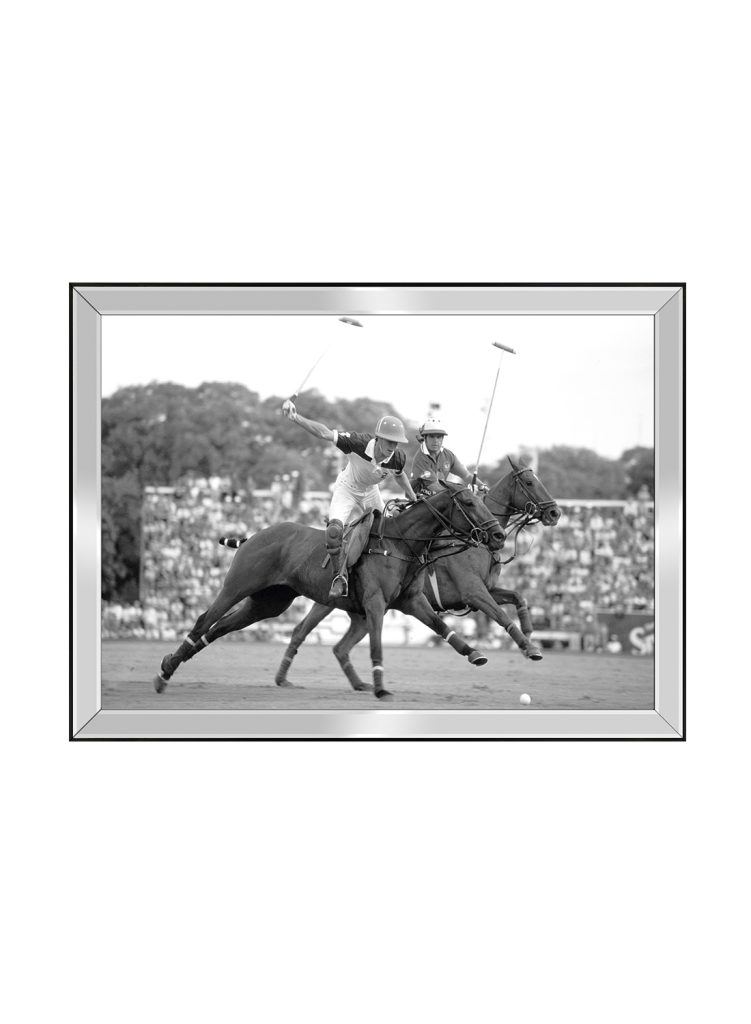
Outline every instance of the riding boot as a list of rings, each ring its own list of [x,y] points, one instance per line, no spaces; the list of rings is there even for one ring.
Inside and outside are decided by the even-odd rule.
[[[326,546],[334,573],[334,577],[329,592],[329,599],[335,599],[348,596],[348,587],[346,565],[346,557],[347,547],[344,534],[344,525],[340,519],[335,518],[329,520],[326,533]]]
[[[329,597],[333,599],[348,597],[348,578],[346,562],[347,556],[346,548],[343,544],[338,551],[331,553],[331,559],[334,572],[334,578],[331,585],[329,593]]]

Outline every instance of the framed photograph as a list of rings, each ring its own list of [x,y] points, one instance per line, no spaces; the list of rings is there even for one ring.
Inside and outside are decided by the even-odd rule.
[[[71,284],[71,635],[70,738],[78,740],[681,740],[685,739],[685,285],[676,284]]]

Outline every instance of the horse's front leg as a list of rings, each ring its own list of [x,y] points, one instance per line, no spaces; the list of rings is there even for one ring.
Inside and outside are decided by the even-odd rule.
[[[449,645],[461,655],[468,658],[471,664],[481,666],[487,663],[487,657],[466,643],[463,637],[458,634],[445,623],[433,609],[424,593],[415,593],[394,604],[395,608],[413,616],[422,622],[449,643]]]
[[[275,684],[281,687],[289,687],[293,685],[287,680],[287,673],[292,662],[302,644],[307,637],[325,617],[333,611],[333,607],[324,604],[316,603],[294,629],[291,635],[290,640],[275,676]]]
[[[357,692],[372,691],[374,687],[362,681],[356,671],[349,658],[349,654],[352,649],[365,635],[368,631],[368,626],[365,618],[350,612],[350,625],[348,630],[334,647],[333,652],[352,687]]]
[[[386,604],[383,595],[380,591],[376,594],[370,595],[363,602],[366,609],[366,622],[370,640],[370,649],[373,677],[373,687],[375,696],[380,700],[392,700],[393,694],[384,687],[384,672],[382,660],[382,630]]]
[[[524,635],[529,638],[533,631],[530,613],[526,600],[520,593],[512,590],[500,588],[492,588],[489,592],[494,601],[499,605],[513,604],[516,608],[520,626]]]

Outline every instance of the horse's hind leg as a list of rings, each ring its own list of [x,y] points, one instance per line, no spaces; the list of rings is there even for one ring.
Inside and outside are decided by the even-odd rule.
[[[316,603],[296,627],[291,634],[290,640],[275,676],[276,685],[283,687],[293,686],[287,679],[287,672],[300,647],[307,637],[326,616],[334,609],[330,606]]]
[[[253,600],[249,597],[237,609],[226,614],[205,633],[197,642],[191,638],[199,632],[205,620],[206,612],[200,616],[191,632],[181,644],[175,653],[164,657],[161,664],[160,674],[155,677],[154,684],[157,692],[161,693],[166,687],[168,681],[181,663],[189,660],[215,640],[232,631],[242,629],[254,619],[247,617]]]
[[[236,604],[246,595],[234,589],[229,589],[225,587],[211,606],[199,616],[193,627],[174,653],[166,655],[162,660],[159,673],[154,679],[154,687],[158,693],[163,692],[169,680],[181,663],[190,659],[209,643],[206,635],[211,627],[217,622]]]
[[[364,617],[350,613],[351,622],[347,632],[334,647],[333,651],[344,673],[347,677],[353,690],[358,692],[373,691],[373,686],[362,681],[350,661],[349,654],[353,647],[365,636],[368,631],[367,621]]]
[[[235,609],[224,615],[207,630],[204,616],[199,617],[193,631],[203,630],[203,635],[199,643],[191,643],[190,635],[172,658],[181,653],[182,661],[188,660],[211,643],[232,631],[237,631],[264,619],[278,616],[287,608],[298,595],[296,591],[280,585],[266,588],[249,597]],[[162,663],[162,676],[156,676],[155,686],[159,680],[164,684],[156,689],[161,693],[167,683],[163,676],[165,668],[169,669],[170,665],[165,658]],[[170,669],[173,674],[176,666]]]
[[[205,636],[205,643],[209,644],[226,635],[268,618],[276,617],[286,610],[295,598],[300,595],[289,587],[279,585],[267,588],[249,597],[236,608],[224,616],[209,629]]]

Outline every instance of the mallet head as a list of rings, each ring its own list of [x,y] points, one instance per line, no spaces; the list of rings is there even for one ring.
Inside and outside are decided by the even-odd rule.
[[[340,317],[339,320],[340,322],[354,326],[361,327],[364,325],[358,320],[353,318],[347,317]]]

